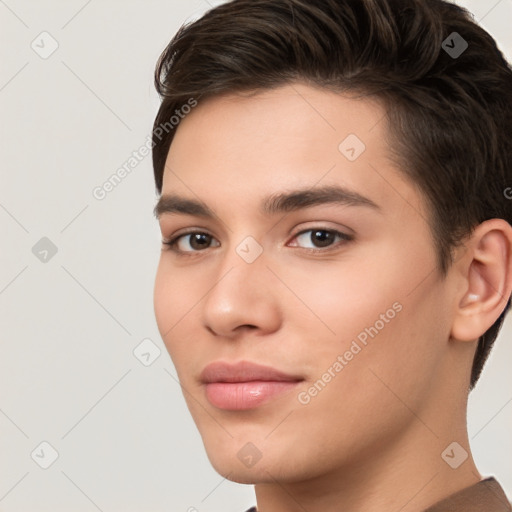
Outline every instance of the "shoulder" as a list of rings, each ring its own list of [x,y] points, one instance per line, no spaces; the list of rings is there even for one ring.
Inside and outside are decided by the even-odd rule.
[[[487,512],[512,512],[512,507],[499,483],[493,477],[489,477],[452,495],[429,508],[424,512],[453,512],[457,511],[472,512],[480,512],[484,510]]]

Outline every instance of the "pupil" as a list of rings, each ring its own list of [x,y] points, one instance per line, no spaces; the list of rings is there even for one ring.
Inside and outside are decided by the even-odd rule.
[[[193,237],[191,241],[191,246],[196,249],[199,248],[199,249],[203,248],[208,245],[209,239],[209,235],[205,234],[197,233],[193,235]],[[198,244],[195,248],[194,245],[197,243]]]
[[[319,242],[321,247],[324,247],[329,245],[332,240],[332,233],[324,230],[318,230],[311,234],[317,238],[317,242]]]

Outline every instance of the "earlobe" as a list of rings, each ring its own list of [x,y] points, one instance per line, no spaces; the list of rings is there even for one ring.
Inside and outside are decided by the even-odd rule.
[[[476,228],[468,241],[466,254],[459,264],[463,281],[461,287],[463,294],[458,303],[453,321],[451,336],[454,340],[465,341],[474,341],[482,335],[494,324],[505,308],[512,290],[512,226],[502,219],[492,219],[481,224]]]

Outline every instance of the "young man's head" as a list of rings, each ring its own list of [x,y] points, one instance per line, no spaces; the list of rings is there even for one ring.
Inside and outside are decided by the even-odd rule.
[[[159,329],[175,365],[188,404],[215,469],[239,482],[297,482],[348,467],[366,471],[370,459],[376,473],[394,459],[408,461],[415,446],[425,466],[448,467],[439,455],[452,440],[468,448],[464,420],[467,392],[474,386],[509,307],[512,284],[512,195],[512,85],[512,72],[491,37],[462,8],[440,0],[237,0],[215,7],[197,21],[182,27],[160,58],[155,80],[163,101],[154,124],[153,162],[157,191],[162,194],[156,211],[166,241],[155,281],[155,310]],[[245,368],[203,370],[213,361],[234,365],[243,361],[269,366],[287,375],[287,382],[233,384],[226,381],[279,380],[275,375]]]

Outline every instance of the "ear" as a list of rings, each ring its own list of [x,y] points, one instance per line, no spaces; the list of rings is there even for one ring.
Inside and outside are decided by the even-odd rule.
[[[503,219],[491,219],[477,226],[465,245],[465,252],[462,258],[453,265],[457,265],[460,292],[456,295],[456,309],[452,324],[451,337],[460,341],[475,341],[492,326],[504,310],[512,291],[512,226]]]

